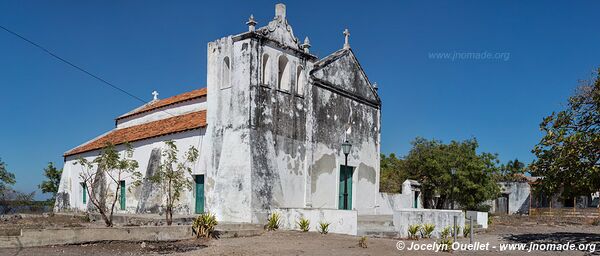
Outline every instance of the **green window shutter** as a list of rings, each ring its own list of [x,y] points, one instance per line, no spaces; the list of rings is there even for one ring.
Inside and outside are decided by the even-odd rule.
[[[126,208],[126,194],[125,181],[123,180],[121,181],[120,182],[120,208],[121,210],[125,210]]]

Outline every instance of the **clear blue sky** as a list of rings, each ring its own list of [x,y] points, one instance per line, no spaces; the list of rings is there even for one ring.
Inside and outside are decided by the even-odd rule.
[[[600,36],[598,32],[600,1],[418,1],[345,1],[337,3],[326,1],[287,1],[288,18],[298,38],[311,37],[312,51],[323,57],[343,46],[342,30],[347,26],[351,32],[350,43],[371,80],[378,83],[383,104],[382,152],[404,155],[410,148],[410,141],[419,136],[444,140],[478,138],[482,151],[498,153],[502,161],[518,158],[527,162],[532,160],[531,149],[541,137],[538,127],[542,117],[561,107],[580,79],[588,79],[600,62]],[[274,16],[274,1],[96,1],[1,1],[0,6],[0,24],[9,28],[138,96],[150,100],[152,90],[158,90],[162,98],[205,86],[206,76],[206,43],[220,37],[245,31],[247,17],[252,13],[262,27]],[[115,117],[141,104],[137,101],[56,60],[0,29],[0,157],[17,176],[17,189],[32,192],[43,179],[42,170],[49,160],[63,166],[61,153],[113,128]],[[429,58],[429,52],[509,52],[509,60],[479,59],[442,60]]]

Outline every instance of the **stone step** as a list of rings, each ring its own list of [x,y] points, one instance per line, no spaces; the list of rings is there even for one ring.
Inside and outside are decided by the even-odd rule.
[[[359,227],[362,226],[393,226],[393,221],[391,220],[387,221],[373,220],[358,220],[358,223],[357,223]]]
[[[393,229],[389,230],[383,229],[358,229],[357,231],[357,235],[360,236],[364,236],[382,238],[396,238],[400,237],[399,233]]]
[[[393,215],[358,215],[357,218],[358,221],[389,221],[393,220]]]

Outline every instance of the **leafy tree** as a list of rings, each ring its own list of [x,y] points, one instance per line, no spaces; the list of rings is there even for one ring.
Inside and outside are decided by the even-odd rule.
[[[509,160],[506,164],[501,165],[499,169],[499,173],[497,175],[497,180],[500,181],[515,181],[522,180],[523,176],[526,171],[525,164],[521,162],[517,159],[513,160]]]
[[[569,99],[565,109],[544,118],[540,125],[540,130],[545,134],[532,151],[537,156],[530,166],[532,174],[544,177],[537,188],[549,194],[561,192],[564,199],[599,191],[600,187],[600,71],[599,68],[594,81],[585,81]]]
[[[383,192],[393,193],[397,193],[401,192],[401,188],[402,182],[408,178],[408,174],[405,169],[403,159],[398,159],[394,153],[392,153],[388,156],[384,155],[386,154],[381,154],[380,161],[380,191]]]
[[[14,185],[16,181],[15,179],[15,175],[7,170],[7,166],[6,165],[0,158],[0,193],[8,189],[10,185]]]
[[[52,197],[47,201],[52,202],[56,201],[55,200],[56,194],[58,191],[61,177],[62,173],[62,169],[57,169],[52,162],[49,162],[47,167],[45,168],[44,169],[44,176],[46,176],[47,180],[43,181],[38,187],[42,190],[43,193],[52,193]]]
[[[425,208],[445,209],[451,202],[451,198],[465,209],[481,209],[485,201],[496,198],[500,190],[494,179],[494,173],[498,172],[498,162],[496,154],[485,153],[477,154],[478,143],[475,138],[459,142],[455,141],[445,144],[437,140],[429,140],[422,138],[416,138],[412,143],[413,147],[405,158],[405,166],[410,178],[417,180],[421,183]],[[457,169],[454,178],[451,173],[451,169]]]
[[[15,198],[15,192],[10,186],[15,184],[16,180],[15,179],[15,175],[7,170],[6,164],[0,159],[0,213],[5,214],[12,211],[11,203]]]
[[[171,140],[165,142],[165,148],[162,153],[162,161],[157,172],[148,179],[154,183],[160,184],[165,196],[164,197],[164,205],[167,225],[172,225],[173,212],[175,203],[180,199],[182,193],[186,190],[192,190],[191,169],[190,165],[196,161],[198,157],[198,151],[195,147],[191,146],[183,157],[183,161],[180,162],[178,156],[179,150],[173,141]],[[142,182],[139,178],[134,185],[138,185]]]
[[[132,148],[128,143],[122,157],[112,144],[107,144],[101,151],[100,155],[91,162],[81,157],[75,164],[80,164],[84,170],[80,173],[80,177],[86,186],[90,201],[95,207],[101,215],[107,227],[114,226],[112,221],[115,205],[119,198],[120,194],[120,181],[130,177],[138,179],[141,177],[141,173],[136,171],[138,164],[136,160],[131,159],[133,152]],[[112,195],[110,189],[113,186],[114,192]]]

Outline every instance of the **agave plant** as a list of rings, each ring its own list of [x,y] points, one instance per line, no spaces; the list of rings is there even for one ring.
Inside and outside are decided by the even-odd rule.
[[[421,226],[418,224],[413,224],[408,227],[408,231],[409,239],[418,239],[417,233],[419,232]]]
[[[297,223],[301,231],[306,232],[308,232],[310,227],[310,221],[307,219],[303,217],[301,217]]]
[[[319,233],[323,234],[327,234],[328,232],[328,230],[330,223],[324,222],[320,222],[319,225],[318,229]]]
[[[471,226],[469,225],[465,225],[463,229],[463,235],[464,237],[468,237],[470,234],[471,230]]]
[[[194,232],[198,238],[201,237],[209,238],[214,235],[214,230],[216,226],[218,223],[215,215],[208,212],[205,212],[199,216],[193,221],[192,228]]]
[[[424,224],[421,228],[421,234],[423,238],[431,238],[435,229],[435,225],[433,224]]]
[[[267,221],[266,229],[270,231],[274,231],[278,229],[279,229],[280,221],[280,214],[276,212],[273,212],[269,217]]]
[[[450,237],[451,236],[452,226],[448,226],[446,227],[440,232],[440,236],[442,239],[446,239]]]
[[[362,248],[366,248],[368,247],[367,244],[367,238],[366,236],[362,236],[359,240],[358,245],[360,245],[358,246]]]

